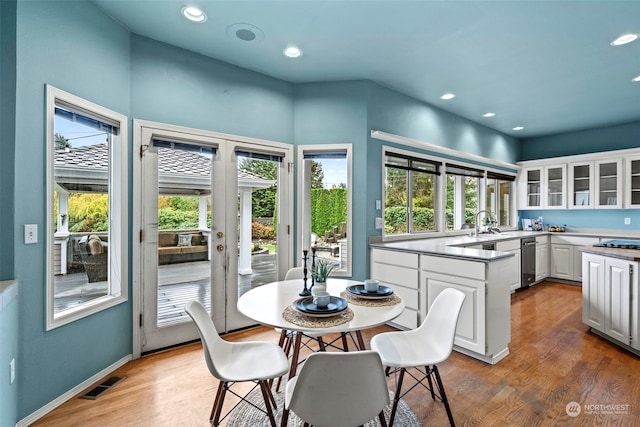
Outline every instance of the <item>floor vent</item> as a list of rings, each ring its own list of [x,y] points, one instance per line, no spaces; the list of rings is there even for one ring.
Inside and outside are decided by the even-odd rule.
[[[94,400],[96,399],[107,391],[126,378],[127,377],[119,377],[115,376],[109,378],[100,384],[83,395],[82,394],[79,398],[83,399]]]

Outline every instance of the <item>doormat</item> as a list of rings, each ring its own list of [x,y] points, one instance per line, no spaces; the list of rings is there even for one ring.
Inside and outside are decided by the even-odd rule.
[[[81,399],[95,400],[110,389],[127,377],[123,377],[114,376],[109,378],[102,383],[92,389],[86,393],[78,397]]]

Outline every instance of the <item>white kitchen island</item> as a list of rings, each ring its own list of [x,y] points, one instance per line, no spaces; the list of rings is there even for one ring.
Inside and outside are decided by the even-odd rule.
[[[399,327],[409,329],[417,327],[424,319],[433,300],[443,289],[451,287],[462,291],[466,297],[459,318],[454,345],[454,350],[491,364],[497,363],[509,354],[511,316],[510,305],[511,284],[514,280],[510,262],[513,253],[450,246],[446,243],[433,240],[417,240],[400,242],[371,244],[370,276],[392,287],[405,300],[406,310],[393,322]]]
[[[640,250],[586,246],[579,249],[583,252],[582,277],[582,296],[583,300],[582,321],[590,327],[592,332],[640,356],[640,297],[638,293],[640,289],[639,277],[640,257]]]

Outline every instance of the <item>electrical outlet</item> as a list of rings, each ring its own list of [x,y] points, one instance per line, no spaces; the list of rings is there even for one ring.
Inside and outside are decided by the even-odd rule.
[[[15,364],[15,358],[13,358],[10,362],[10,384],[13,384],[16,375]]]
[[[624,220],[624,224],[626,225],[630,225],[631,223],[631,218],[629,217],[625,217]]]
[[[25,224],[24,227],[24,240],[25,244],[32,244],[37,243],[38,238],[37,233],[38,233],[37,228],[37,224]]]
[[[379,217],[376,217],[375,220],[375,228],[378,229],[382,229],[383,227],[383,219]]]

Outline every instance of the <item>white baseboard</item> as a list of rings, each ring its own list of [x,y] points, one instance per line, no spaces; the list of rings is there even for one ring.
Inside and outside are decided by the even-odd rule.
[[[67,401],[71,399],[101,379],[113,372],[133,359],[131,354],[129,354],[86,380],[34,412],[16,423],[16,427],[27,427]]]

